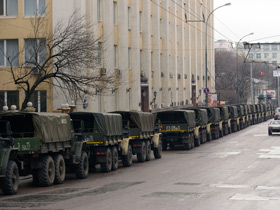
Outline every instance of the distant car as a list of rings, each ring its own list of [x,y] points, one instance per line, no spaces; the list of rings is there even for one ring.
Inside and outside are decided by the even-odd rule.
[[[278,107],[275,109],[275,113],[280,113],[280,107]]]
[[[272,135],[273,132],[280,132],[280,120],[273,120],[275,121],[271,121],[268,126],[268,135]]]
[[[276,112],[278,113],[275,113],[274,118],[274,120],[280,120],[280,112]]]

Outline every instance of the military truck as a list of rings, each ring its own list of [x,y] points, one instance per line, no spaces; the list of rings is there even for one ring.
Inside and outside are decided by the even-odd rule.
[[[253,125],[258,123],[258,115],[256,107],[254,104],[250,104],[249,107],[250,105],[252,118],[252,123],[251,124]]]
[[[176,146],[182,146],[186,149],[189,150],[193,148],[195,146],[194,141],[194,134],[196,125],[196,121],[195,112],[192,110],[175,110],[171,111],[167,111],[159,112],[157,114],[157,119],[160,126],[160,131],[162,134],[162,140],[163,150],[166,150],[169,145],[170,150]]]
[[[62,184],[65,178],[66,169],[74,170],[77,178],[86,178],[88,174],[88,155],[84,148],[84,142],[79,133],[73,133],[70,118],[68,114],[46,113],[12,112],[4,112],[0,114],[1,126],[0,135],[2,138],[0,142],[0,175],[1,187],[4,194],[16,194],[18,190],[18,186],[19,176],[33,175],[33,180],[36,185],[43,186],[50,186],[54,184]]]
[[[229,133],[230,124],[229,115],[228,107],[226,106],[220,106],[216,108],[220,109],[220,117],[221,119],[219,127],[220,125],[220,137],[222,137],[224,135],[228,135]]]
[[[195,111],[196,122],[196,126],[194,130],[195,138],[195,146],[200,146],[198,145],[203,144],[207,142],[207,128],[208,120],[207,111],[206,109],[202,109],[195,107],[190,107],[188,108],[184,108],[184,110],[191,110]]]
[[[245,117],[244,106],[242,105],[236,105],[238,111],[238,115],[239,121],[238,130],[241,130],[245,128],[246,121]]]
[[[148,112],[128,111],[117,111],[116,113],[121,114],[123,127],[124,136],[128,139],[125,145],[132,149],[132,154],[136,154],[138,162],[150,161],[151,157],[151,151],[153,151],[154,156],[156,159],[161,158],[162,152],[162,142],[160,138],[161,134],[158,132],[158,128],[155,124],[155,118],[154,114]],[[126,148],[122,148],[123,154],[125,154]],[[128,164],[125,164],[123,160],[124,165],[128,166]]]
[[[212,140],[213,139],[218,139],[220,136],[220,117],[220,109],[212,107],[198,107],[204,109],[208,110],[207,111],[208,119],[207,131],[208,141]]]
[[[230,125],[230,130],[229,128],[230,133],[233,132],[234,132],[238,131],[239,125],[239,119],[238,110],[236,106],[228,106],[229,113]]]

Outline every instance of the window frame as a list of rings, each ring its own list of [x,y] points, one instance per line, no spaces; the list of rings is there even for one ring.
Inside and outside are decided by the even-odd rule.
[[[7,1],[9,0],[2,0],[3,4],[3,14],[0,14],[1,19],[2,18],[6,17],[4,18],[9,18],[18,17],[18,0],[16,0],[17,6],[16,11],[16,15],[7,15],[8,9],[7,11],[8,7]]]
[[[16,64],[12,63],[12,66],[19,66],[19,40],[17,39],[0,39],[0,41],[3,41],[3,65],[0,65],[0,68],[4,67],[8,67],[11,65],[9,64],[11,63],[7,62],[8,58],[7,55],[8,55],[7,51],[8,52],[7,42],[8,40],[12,41],[13,40],[17,42],[17,47]]]
[[[25,66],[32,66],[32,64],[28,65],[30,64],[26,64],[27,60],[26,62],[26,40],[33,40],[37,42],[36,45],[37,43],[40,47],[40,41],[43,40],[45,41],[45,44],[44,49],[46,58],[45,59],[47,58],[47,52],[46,39],[44,38],[26,38],[28,39],[24,39],[24,62]],[[37,63],[41,63],[41,53],[39,52],[37,52],[37,56],[36,61]],[[34,62],[33,60],[32,62]]]

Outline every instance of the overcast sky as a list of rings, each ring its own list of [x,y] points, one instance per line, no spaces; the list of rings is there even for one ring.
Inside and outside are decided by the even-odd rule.
[[[229,40],[235,42],[239,41],[242,37],[252,32],[255,34],[244,38],[242,41],[257,42],[280,42],[280,0],[214,0],[214,8],[223,5],[227,3],[231,3],[231,6],[227,6],[217,9],[214,13],[215,29],[219,32],[215,32],[215,41],[222,39]],[[271,37],[276,36],[272,38],[265,38],[267,37]]]

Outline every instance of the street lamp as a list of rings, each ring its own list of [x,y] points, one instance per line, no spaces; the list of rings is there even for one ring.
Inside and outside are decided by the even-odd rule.
[[[239,43],[240,43],[242,39],[246,37],[254,34],[253,32],[244,36],[237,42],[236,47],[236,66],[237,82],[237,90],[238,104],[240,104],[240,98],[239,83],[238,85],[239,81],[239,77],[238,62],[238,49]]]
[[[207,73],[207,26],[209,18],[214,12],[215,11],[220,8],[226,6],[230,6],[231,4],[232,3],[228,3],[226,4],[225,4],[216,8],[211,12],[209,14],[205,23],[206,24],[205,28],[206,26],[205,31],[205,78],[206,82],[205,86],[206,85],[205,89],[207,89],[208,86],[207,85],[208,76]],[[208,105],[208,93],[206,93],[205,96],[205,104],[207,108]]]

